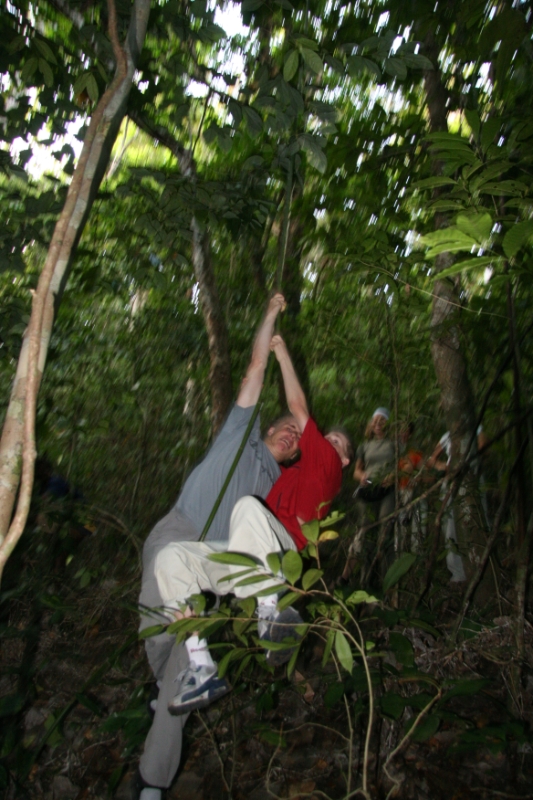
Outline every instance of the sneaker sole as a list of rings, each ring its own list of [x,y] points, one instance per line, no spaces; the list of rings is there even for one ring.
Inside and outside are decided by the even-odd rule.
[[[197,690],[191,690],[191,692],[185,692],[179,703],[175,703],[171,702],[168,707],[169,713],[173,715],[178,716],[207,706],[219,699],[223,696],[231,691],[231,685],[224,679],[219,679],[215,676]]]

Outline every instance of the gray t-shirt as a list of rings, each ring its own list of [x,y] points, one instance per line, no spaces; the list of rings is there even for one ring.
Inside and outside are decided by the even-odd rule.
[[[189,519],[200,533],[204,527],[241,443],[244,433],[255,407],[242,408],[235,405],[215,440],[202,461],[194,469],[185,482],[175,508]],[[229,534],[229,524],[232,511],[236,502],[245,495],[254,495],[265,498],[281,473],[279,466],[260,437],[259,416],[255,422],[238,464],[207,534],[206,541],[227,541]]]
[[[389,439],[372,439],[359,446],[356,453],[356,459],[362,459],[365,471],[373,482],[380,483],[390,472],[394,465],[395,460],[394,443]]]

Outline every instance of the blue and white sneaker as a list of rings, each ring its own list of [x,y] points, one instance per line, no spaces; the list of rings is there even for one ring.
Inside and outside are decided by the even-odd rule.
[[[288,639],[291,641],[287,643],[287,648],[272,650],[266,649],[266,662],[271,666],[279,666],[288,662],[302,638],[302,634],[296,630],[297,626],[303,624],[303,620],[297,611],[293,607],[289,607],[280,612],[275,611],[270,618],[263,619],[259,619],[258,624],[258,631],[260,639],[266,641],[281,643]]]
[[[206,706],[225,695],[232,689],[226,678],[219,679],[217,666],[196,665],[192,660],[186,669],[181,672],[177,678],[179,685],[178,691],[169,704],[168,709],[172,715],[181,715]]]

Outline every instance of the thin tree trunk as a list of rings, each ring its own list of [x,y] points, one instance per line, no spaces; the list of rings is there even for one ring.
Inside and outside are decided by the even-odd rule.
[[[37,395],[44,368],[53,322],[75,253],[79,240],[110,158],[111,151],[123,118],[135,68],[144,40],[150,7],[150,0],[135,0],[125,46],[121,47],[117,35],[114,1],[108,0],[109,18],[109,30],[117,66],[113,81],[96,106],[85,138],[83,148],[69,188],[65,205],[56,226],[37,288],[33,294],[32,312],[23,343],[0,444],[0,578],[6,561],[23,531],[29,507],[33,482],[35,451],[35,412]],[[9,527],[19,483],[20,487],[18,504],[14,519]]]
[[[456,282],[435,280],[431,319],[431,352],[437,379],[441,392],[441,402],[452,443],[451,469],[468,457],[471,446],[477,447],[475,426],[476,422],[473,396],[461,344],[459,321],[461,306],[460,298],[457,290],[460,278]],[[478,498],[477,477],[474,467],[466,472],[456,499],[455,520],[459,548],[462,554],[467,580],[471,580],[485,547],[486,539]],[[424,81],[431,131],[447,131],[446,90],[442,83],[438,62],[439,48],[433,35],[426,36],[426,53],[434,65],[434,69],[425,73]],[[434,262],[437,274],[453,264],[453,257],[448,253],[441,253]],[[448,220],[442,215],[436,215],[435,222],[436,230],[446,226]],[[440,173],[440,164],[435,164],[435,173]]]

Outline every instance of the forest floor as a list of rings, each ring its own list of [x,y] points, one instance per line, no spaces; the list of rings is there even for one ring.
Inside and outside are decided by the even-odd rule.
[[[360,625],[376,646],[369,660],[375,687],[373,723],[365,753],[369,708],[367,686],[355,668],[351,679],[340,683],[332,661],[323,666],[324,642],[310,634],[290,678],[283,667],[271,674],[257,667],[241,674],[228,697],[189,718],[182,766],[167,798],[179,800],[266,800],[270,798],[349,798],[365,779],[369,797],[426,800],[496,797],[533,798],[533,629],[527,622],[524,661],[520,686],[512,686],[517,674],[512,616],[465,622],[454,647],[446,635],[455,617],[445,609],[435,623],[439,636],[390,616],[387,624],[369,608]],[[55,560],[44,570],[27,556],[13,566],[1,599],[1,631],[0,714],[3,718],[0,789],[6,799],[42,798],[46,800],[129,799],[129,786],[150,721],[147,704],[152,682],[142,643],[136,639],[138,569],[125,580],[78,569],[67,581],[68,566]],[[400,745],[410,724],[435,694],[435,687],[446,687],[441,702],[420,720],[413,736]],[[90,537],[80,550],[97,547],[96,537]],[[406,649],[405,642],[412,645],[412,660]]]

